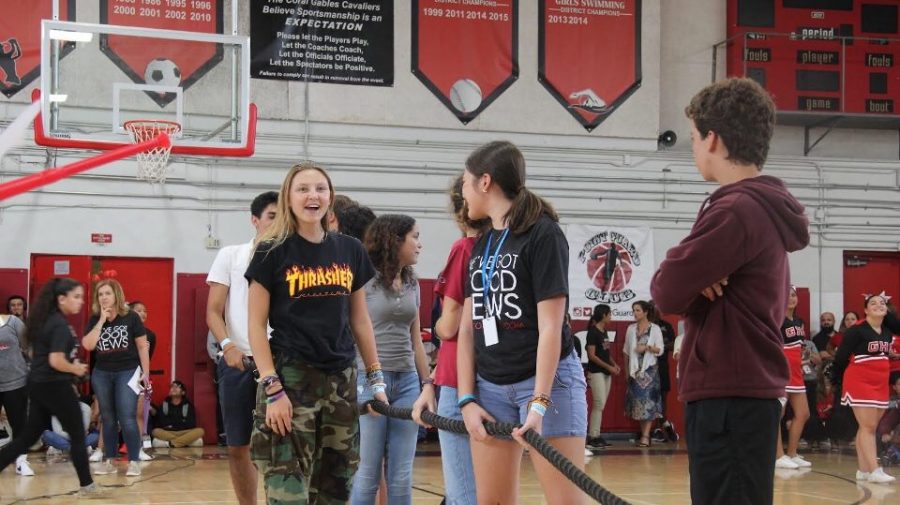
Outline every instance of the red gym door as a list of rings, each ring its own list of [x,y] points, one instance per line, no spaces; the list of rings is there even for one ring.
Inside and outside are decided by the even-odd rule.
[[[153,330],[157,337],[155,351],[151,361],[150,371],[154,384],[153,401],[158,403],[164,400],[168,392],[168,385],[172,379],[173,357],[173,322],[174,260],[170,258],[149,258],[38,254],[31,254],[31,268],[30,291],[32,300],[44,284],[53,277],[71,277],[81,282],[85,287],[86,302],[82,312],[70,319],[80,338],[91,314],[92,287],[97,280],[109,277],[115,279],[122,285],[127,302],[139,300],[145,304],[148,312],[147,327]]]
[[[885,291],[887,295],[896,298],[900,293],[900,252],[845,251],[843,256],[844,296],[844,311],[854,311],[863,319],[864,294],[874,294]]]

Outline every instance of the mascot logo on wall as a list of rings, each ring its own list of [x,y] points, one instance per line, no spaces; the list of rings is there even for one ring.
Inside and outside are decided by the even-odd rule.
[[[586,290],[584,296],[588,299],[601,303],[617,303],[626,302],[635,298],[637,294],[629,287],[635,267],[641,266],[640,253],[625,235],[612,231],[605,231],[595,235],[584,244],[578,256],[579,260],[585,265],[585,273],[591,281],[591,287]]]

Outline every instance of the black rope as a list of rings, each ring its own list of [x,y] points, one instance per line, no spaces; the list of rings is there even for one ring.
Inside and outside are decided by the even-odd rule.
[[[629,505],[626,501],[612,493],[591,478],[563,455],[546,440],[534,431],[529,429],[524,435],[525,440],[540,454],[567,478],[597,502],[606,505]],[[423,411],[421,418],[428,424],[442,430],[462,434],[469,434],[463,421],[450,419],[439,416],[429,411]],[[371,405],[372,409],[380,414],[395,418],[411,420],[411,408],[397,408],[378,401],[370,401],[365,404],[361,410],[365,412],[365,405]],[[517,425],[510,423],[502,423],[484,422],[487,433],[493,436],[510,436]]]

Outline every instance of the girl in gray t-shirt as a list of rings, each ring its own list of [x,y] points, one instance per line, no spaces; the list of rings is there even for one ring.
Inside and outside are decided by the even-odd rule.
[[[24,431],[27,418],[27,397],[26,386],[28,371],[28,367],[23,353],[24,349],[25,325],[19,318],[13,315],[1,314],[0,319],[0,409],[5,409],[10,426],[13,432],[10,436]],[[27,455],[20,455],[16,461],[16,472],[20,475],[35,475],[27,461]]]
[[[372,223],[366,235],[365,245],[377,273],[365,286],[367,306],[374,330],[377,350],[391,404],[399,408],[410,408],[419,395],[422,381],[429,376],[430,371],[420,332],[419,309],[419,286],[412,269],[417,260],[421,246],[418,228],[413,218],[403,215],[382,215]],[[388,492],[388,504],[411,505],[412,478],[412,466],[416,448],[418,426],[411,421],[369,415],[360,417],[360,466],[354,478],[351,497],[351,505],[366,505],[374,503],[382,471],[387,462],[386,480]],[[361,370],[358,375],[358,402],[371,400],[371,390],[365,387],[366,375],[359,360]]]

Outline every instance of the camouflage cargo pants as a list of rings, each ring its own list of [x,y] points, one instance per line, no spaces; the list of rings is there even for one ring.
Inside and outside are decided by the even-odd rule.
[[[353,478],[359,463],[359,439],[356,376],[356,368],[352,366],[342,371],[330,374],[289,359],[281,359],[278,368],[293,408],[292,431],[284,438],[270,431],[265,423],[266,403],[263,388],[258,389],[251,445],[252,458],[263,475],[268,505],[297,504],[345,505],[348,501]]]

